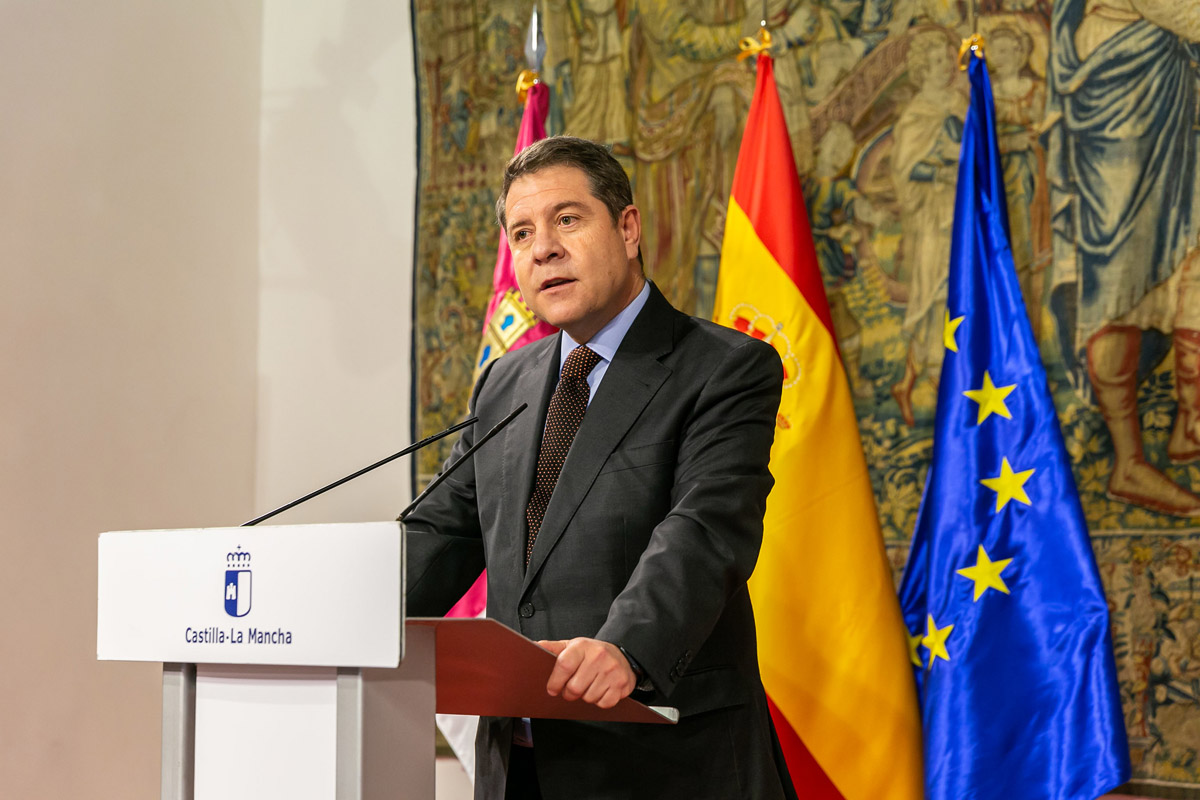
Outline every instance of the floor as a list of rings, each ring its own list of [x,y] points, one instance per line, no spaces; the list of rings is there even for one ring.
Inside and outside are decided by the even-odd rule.
[[[450,757],[437,757],[435,777],[436,783],[435,800],[472,800],[472,785],[457,759]]]

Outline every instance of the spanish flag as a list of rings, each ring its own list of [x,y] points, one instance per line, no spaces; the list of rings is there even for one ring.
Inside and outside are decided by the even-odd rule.
[[[767,504],[763,546],[750,586],[756,617],[760,666],[774,721],[792,777],[800,797],[857,800],[922,797],[921,727],[905,629],[886,557],[846,374],[841,361],[769,54],[758,54],[756,86],[736,166],[726,222],[714,314],[717,321],[773,344],[783,361],[785,378],[770,466],[776,482]]]

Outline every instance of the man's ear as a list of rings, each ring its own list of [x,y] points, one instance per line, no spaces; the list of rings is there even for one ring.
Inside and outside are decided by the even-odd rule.
[[[629,205],[621,213],[618,226],[622,234],[626,249],[628,258],[632,260],[637,258],[639,250],[641,235],[641,221],[639,209],[633,205]]]

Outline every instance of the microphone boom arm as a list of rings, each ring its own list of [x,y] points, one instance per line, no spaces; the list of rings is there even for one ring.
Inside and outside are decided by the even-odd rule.
[[[503,428],[509,424],[513,419],[527,408],[527,403],[522,403],[507,416],[499,422],[452,464],[433,480],[412,502],[399,516],[398,520],[403,523],[420,502],[435,488],[439,485],[460,465]]]
[[[242,524],[242,526],[253,526],[295,506],[305,502],[396,459],[411,453],[448,435],[464,428],[477,421],[477,417],[471,417],[466,420],[413,444],[394,454],[295,500]]]

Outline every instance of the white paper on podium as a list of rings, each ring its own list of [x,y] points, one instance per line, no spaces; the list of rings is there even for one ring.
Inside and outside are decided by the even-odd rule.
[[[400,523],[394,522],[115,532],[101,534],[99,541],[97,652],[99,659],[166,662],[371,667],[395,667],[400,660],[403,576]]]

